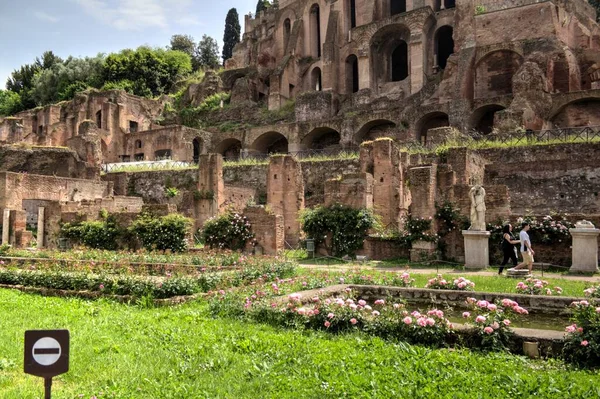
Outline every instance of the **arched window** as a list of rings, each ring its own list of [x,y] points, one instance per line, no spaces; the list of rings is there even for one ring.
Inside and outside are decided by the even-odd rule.
[[[407,78],[408,74],[408,47],[406,41],[400,41],[400,42],[393,51],[391,55],[391,81],[401,81]]]
[[[289,18],[286,18],[284,22],[283,27],[284,47],[284,53],[287,53],[288,49],[289,39],[291,31],[291,22]]]
[[[322,80],[321,71],[319,67],[315,67],[311,73],[311,85],[313,89],[317,91],[321,91],[322,89]]]
[[[390,0],[390,15],[394,15],[407,12],[406,11],[406,0]]]
[[[310,20],[311,50],[311,54],[317,58],[321,57],[321,40],[320,17],[320,9],[318,4],[312,4],[310,11]]]
[[[355,55],[350,55],[346,60],[346,89],[347,93],[356,93],[359,89],[359,79],[358,60]]]
[[[102,127],[102,112],[101,110],[96,113],[96,124],[99,129],[103,128]]]
[[[446,69],[447,61],[450,55],[454,53],[453,27],[448,26],[442,26],[436,33],[435,37],[435,41],[436,65],[441,69]]]

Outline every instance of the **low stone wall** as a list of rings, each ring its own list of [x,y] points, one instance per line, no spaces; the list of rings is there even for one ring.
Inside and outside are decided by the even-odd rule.
[[[366,256],[371,260],[386,260],[400,258],[409,258],[409,249],[401,246],[397,240],[392,240],[373,237],[368,237],[364,242],[362,249],[357,252],[358,255]]]

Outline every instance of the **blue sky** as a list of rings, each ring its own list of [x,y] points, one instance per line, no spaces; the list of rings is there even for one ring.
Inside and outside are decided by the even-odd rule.
[[[11,72],[25,63],[30,63],[48,49],[63,58],[70,56],[93,56],[99,53],[115,52],[125,48],[135,48],[144,44],[161,47],[167,46],[172,35],[181,33],[191,35],[198,41],[204,33],[217,39],[221,51],[225,17],[230,8],[236,7],[240,16],[240,24],[243,32],[243,15],[256,10],[256,0],[55,0],[22,0],[18,1],[0,0],[0,86],[2,90]]]

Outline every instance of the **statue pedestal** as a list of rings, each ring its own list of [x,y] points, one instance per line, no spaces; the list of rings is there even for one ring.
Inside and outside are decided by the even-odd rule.
[[[463,230],[462,233],[464,238],[465,256],[465,269],[483,269],[489,267],[489,242],[490,232],[484,231]]]
[[[594,228],[591,225],[590,228],[574,228],[569,230],[572,237],[572,265],[569,270],[570,273],[594,273],[598,272],[598,236],[600,233],[600,229]]]

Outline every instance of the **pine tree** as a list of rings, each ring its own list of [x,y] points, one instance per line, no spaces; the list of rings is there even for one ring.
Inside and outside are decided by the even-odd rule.
[[[260,12],[268,9],[271,5],[272,4],[268,1],[270,0],[258,0],[257,6],[256,9],[256,15],[260,14],[258,13]]]
[[[225,22],[225,26],[223,42],[223,49],[222,54],[223,62],[232,57],[233,53],[233,49],[236,44],[240,42],[240,38],[241,28],[239,22],[239,17],[236,8],[231,8],[228,13]]]

